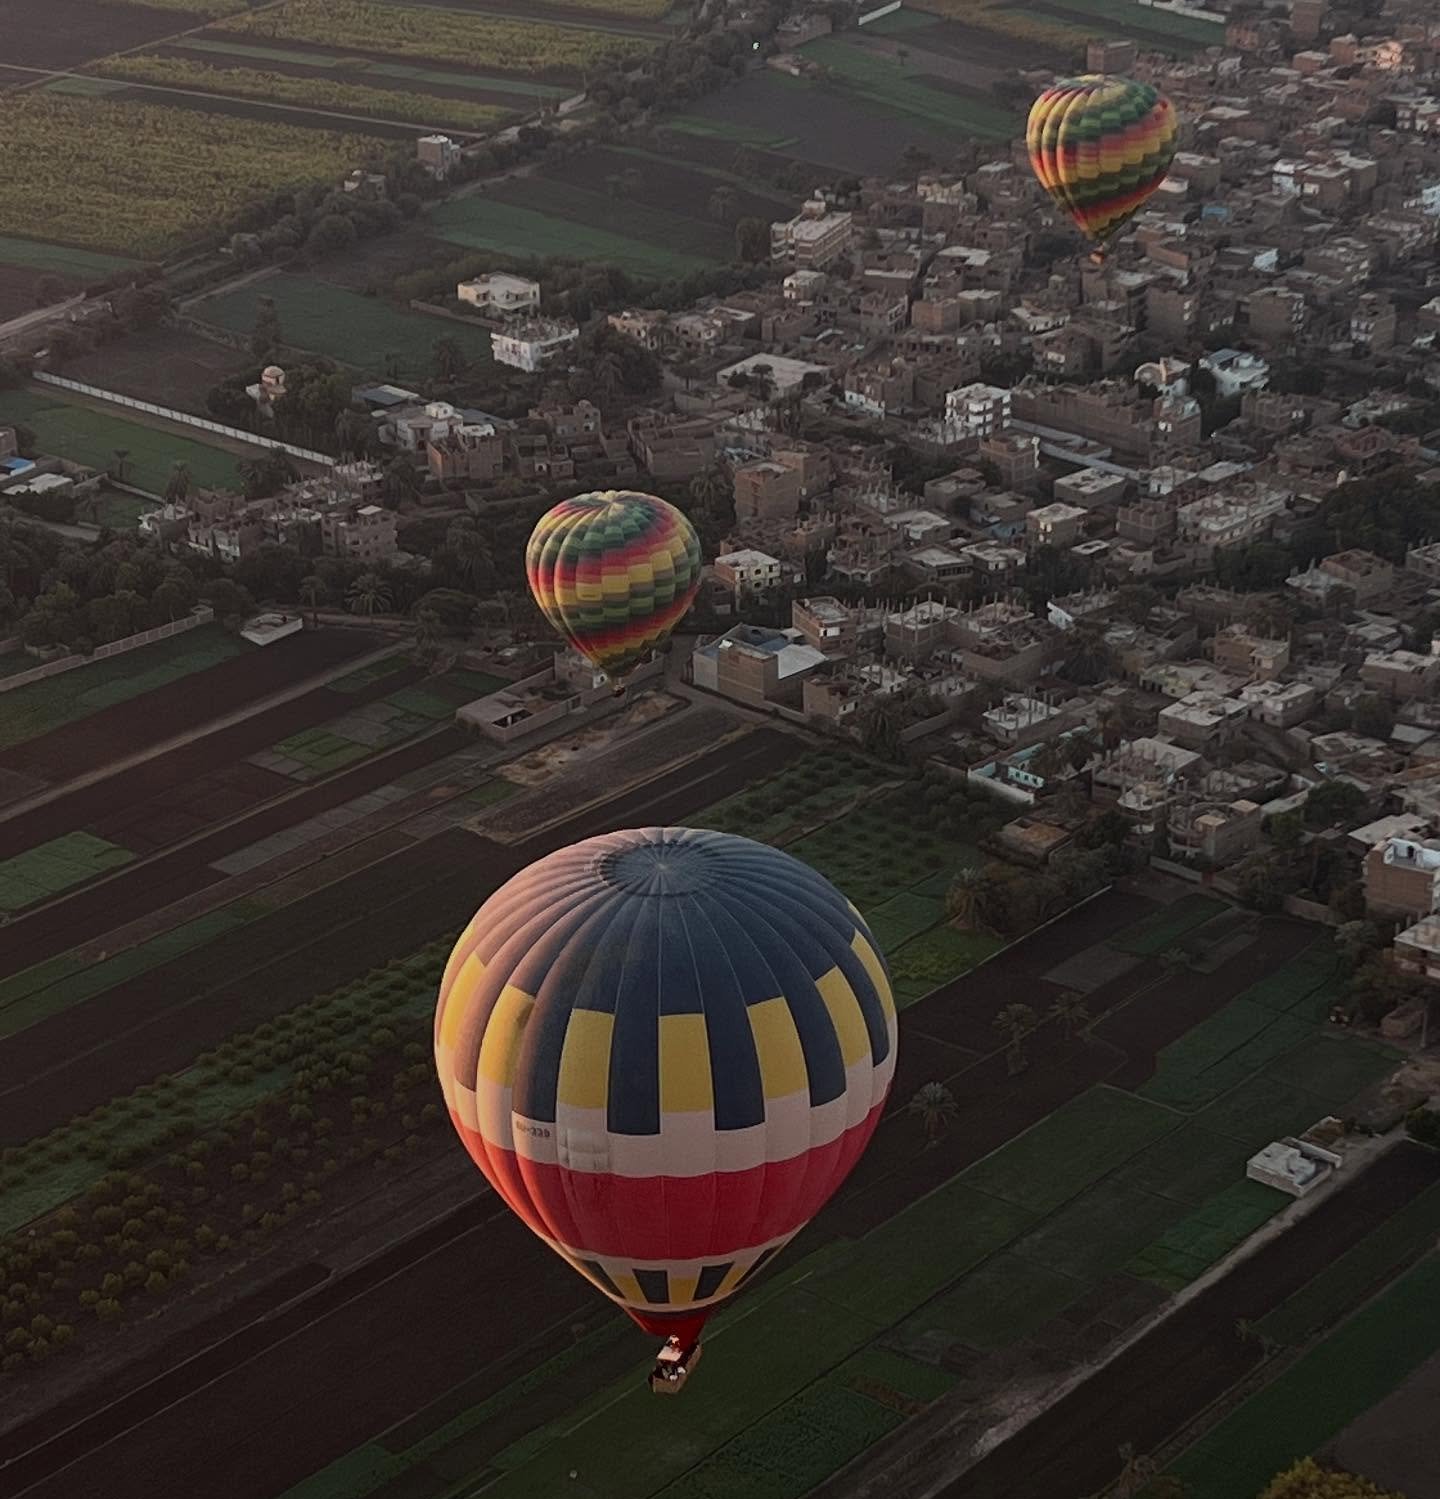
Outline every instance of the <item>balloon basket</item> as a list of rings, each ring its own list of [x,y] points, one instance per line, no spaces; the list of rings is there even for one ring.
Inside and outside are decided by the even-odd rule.
[[[702,1351],[699,1341],[683,1348],[678,1339],[672,1337],[660,1348],[654,1368],[648,1378],[648,1384],[652,1393],[663,1395],[676,1395],[684,1388],[689,1376],[700,1360]]]

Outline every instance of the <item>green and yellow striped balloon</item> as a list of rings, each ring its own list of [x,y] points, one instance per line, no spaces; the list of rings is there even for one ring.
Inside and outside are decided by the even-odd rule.
[[[686,515],[661,498],[633,491],[599,491],[564,500],[541,517],[530,538],[526,554],[527,575],[536,603],[555,628],[617,686],[669,635],[686,613],[700,584],[702,560],[699,538]]]
[[[1027,146],[1034,174],[1052,198],[1093,242],[1102,244],[1134,216],[1164,180],[1177,148],[1178,119],[1171,101],[1152,86],[1117,76],[1085,75],[1055,83],[1033,103],[1027,126]]]

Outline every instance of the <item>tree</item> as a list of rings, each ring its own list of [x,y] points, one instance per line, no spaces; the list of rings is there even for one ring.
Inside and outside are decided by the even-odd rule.
[[[717,464],[703,470],[689,481],[688,493],[697,506],[707,511],[733,494],[731,482],[725,470]]]
[[[112,454],[114,462],[110,471],[111,475],[116,481],[121,483],[125,481],[130,453],[129,448],[117,447]]]
[[[1067,1041],[1073,1039],[1077,1030],[1083,1031],[1091,1022],[1091,1017],[1082,994],[1077,991],[1067,990],[1052,1003],[1047,1012],[1047,1018],[1061,1024]]]
[[[299,597],[301,604],[311,610],[310,628],[315,628],[318,624],[318,607],[327,600],[329,591],[323,579],[312,572],[302,579],[299,588]]]
[[[945,905],[948,917],[955,926],[973,930],[979,923],[979,904],[984,882],[984,871],[978,866],[971,865],[960,868],[946,890]]]
[[[768,403],[774,396],[776,385],[773,366],[766,363],[757,363],[750,368],[749,375],[750,389],[760,402]]]
[[[613,403],[625,385],[624,367],[618,353],[612,349],[607,349],[597,357],[592,371],[595,382],[606,404]]]
[[[435,340],[432,349],[432,366],[436,380],[443,383],[452,383],[462,378],[467,366],[465,355],[457,340],[448,334]]]
[[[264,362],[272,362],[278,355],[282,342],[282,330],[279,316],[273,297],[261,296],[258,300],[250,343],[250,351],[253,357]]]
[[[372,571],[367,571],[356,578],[347,592],[347,601],[350,612],[367,617],[388,611],[391,604],[391,594],[387,584],[378,574]]]
[[[1323,782],[1310,791],[1304,807],[1305,822],[1314,829],[1341,825],[1354,826],[1366,810],[1367,800],[1362,790],[1351,782],[1335,780]]]
[[[1274,815],[1269,821],[1267,831],[1272,845],[1279,850],[1290,850],[1298,847],[1303,835],[1303,817],[1300,810]]]
[[[1024,1070],[1028,1063],[1024,1054],[1024,1042],[1037,1026],[1037,1016],[1032,1007],[1024,1003],[1012,1002],[1001,1010],[992,1023],[992,1027],[1002,1038],[1005,1044],[1007,1071],[1013,1076]]]
[[[936,1145],[958,1114],[958,1105],[952,1092],[942,1083],[931,1082],[923,1085],[912,1098],[907,1106],[907,1112],[921,1119],[928,1145]]]
[[[744,263],[753,264],[769,260],[771,251],[771,235],[770,226],[765,220],[753,217],[743,217],[736,222],[734,233],[736,258]]]
[[[472,518],[461,518],[452,523],[446,532],[445,550],[453,554],[461,578],[477,592],[491,579],[493,572],[492,559],[489,544]]]
[[[184,501],[190,493],[191,481],[188,465],[184,460],[177,460],[173,465],[164,492],[164,498],[169,503],[178,505]]]
[[[1401,1495],[1383,1490],[1368,1480],[1348,1473],[1332,1471],[1321,1467],[1314,1459],[1307,1457],[1282,1472],[1264,1490],[1258,1499],[1404,1499]]]
[[[1376,695],[1368,694],[1359,698],[1355,705],[1353,719],[1355,731],[1360,734],[1387,742],[1394,728],[1395,720],[1393,709],[1388,701]]]
[[[427,656],[435,650],[443,632],[444,624],[438,612],[432,608],[421,607],[415,612],[416,630],[416,645],[421,654]]]
[[[734,188],[727,185],[720,185],[711,193],[708,202],[708,210],[711,217],[721,222],[728,222],[733,215],[738,198]]]

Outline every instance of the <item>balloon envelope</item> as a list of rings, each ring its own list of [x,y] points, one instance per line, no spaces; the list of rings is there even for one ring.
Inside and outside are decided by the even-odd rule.
[[[678,827],[608,833],[551,854],[514,877],[482,906],[451,953],[434,1022],[436,1062],[451,1118],[466,1148],[499,1194],[537,1235],[650,1332],[686,1339],[821,1208],[852,1168],[876,1127],[893,1076],[897,1036],[896,1012],[883,959],[859,913],[832,884],[790,855],[740,837]]]
[[[1151,85],[1110,75],[1085,75],[1055,83],[1036,98],[1027,124],[1027,144],[1032,168],[1041,185],[1091,240],[1102,244],[1131,218],[1163,182],[1177,147],[1178,120],[1171,102]]]
[[[621,680],[667,637],[685,614],[700,584],[701,550],[698,535],[682,512],[662,499],[633,491],[600,491],[562,501],[540,518],[527,545],[526,569],[533,596],[545,616],[569,642],[612,680]]]

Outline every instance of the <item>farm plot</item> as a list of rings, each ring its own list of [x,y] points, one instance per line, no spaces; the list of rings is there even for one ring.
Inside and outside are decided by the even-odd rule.
[[[71,378],[135,398],[209,417],[204,398],[213,386],[230,376],[254,368],[255,362],[245,354],[179,329],[159,327],[144,329],[67,362],[66,372]]]
[[[158,256],[210,232],[258,196],[289,186],[336,179],[372,154],[372,143],[363,136],[256,121],[241,132],[222,114],[33,93],[9,98],[0,118],[0,157],[9,165],[0,180],[0,232],[50,238],[70,244],[143,256]]]
[[[1188,51],[1224,43],[1224,24],[1183,15],[1128,0],[1032,0],[1027,0],[1022,13],[1029,15],[1053,16],[1063,22],[1072,22],[1112,36],[1127,37],[1159,50]]]
[[[437,237],[460,246],[519,256],[580,258],[588,262],[606,263],[641,274],[664,278],[704,268],[712,262],[699,256],[685,255],[639,238],[576,222],[571,218],[487,196],[476,194],[444,202],[430,217],[430,226]],[[533,196],[564,197],[556,184],[548,194],[544,188],[531,188]],[[533,178],[506,185],[516,191],[525,188]]]
[[[151,55],[128,55],[111,59],[99,65],[106,77],[141,83],[272,102],[423,125],[447,125],[474,132],[489,130],[512,111],[466,98],[445,98],[349,82],[319,73],[301,77],[289,72],[265,71],[240,65],[215,66],[186,57]]]
[[[115,467],[117,450],[127,450],[125,480],[154,493],[161,493],[176,461],[186,462],[193,482],[210,488],[239,488],[235,456],[230,452],[89,406],[73,403],[47,391],[13,390],[0,393],[0,422],[28,424],[35,432],[39,449],[48,454],[55,454],[102,471]]]
[[[847,88],[881,108],[933,127],[978,139],[1005,140],[1017,133],[1021,123],[1017,116],[981,89],[969,88],[928,70],[947,69],[941,60],[930,61],[924,52],[908,48],[905,58],[897,52],[886,54],[846,40],[827,38],[811,43],[804,49],[806,57],[825,66]]]
[[[171,10],[113,4],[106,0],[68,0],[58,5],[46,0],[7,0],[4,13],[4,61],[28,68],[67,69],[115,51],[142,46],[154,39],[177,31],[185,22]]]
[[[246,334],[253,326],[260,297],[273,298],[287,345],[334,358],[364,373],[415,376],[429,369],[434,343],[443,336],[455,339],[468,359],[480,365],[490,359],[490,335],[483,329],[399,309],[379,299],[364,297],[313,277],[285,274],[254,282],[195,304],[190,311],[200,319],[236,333]]]
[[[542,78],[573,77],[602,61],[639,56],[653,48],[652,40],[632,34],[435,8],[388,5],[371,0],[288,0],[282,5],[248,13],[220,23],[217,31],[375,53],[387,57],[416,57],[511,73],[531,73]]]
[[[15,689],[6,695],[0,719],[0,749],[16,745],[98,711],[255,649],[216,625],[209,625]]]
[[[903,148],[911,144],[930,153],[938,163],[948,162],[955,150],[954,129],[894,111],[842,87],[828,87],[768,70],[748,75],[737,86],[699,102],[688,114],[666,122],[666,129],[722,136],[738,144],[755,144],[783,150],[795,159],[860,176],[893,172]]]
[[[205,17],[215,19],[226,17],[246,8],[246,0],[104,0],[104,4],[179,12],[187,16]]]
[[[574,187],[594,188],[597,183],[615,183],[620,195],[692,221],[701,230],[701,253],[731,258],[731,224],[742,216],[770,219],[780,212],[788,217],[796,208],[796,194],[781,191],[734,171],[692,160],[682,151],[624,146],[587,153],[560,162],[543,174],[547,178]]]
[[[0,912],[12,913],[131,861],[134,856],[130,851],[85,832],[72,832],[0,863]]]

